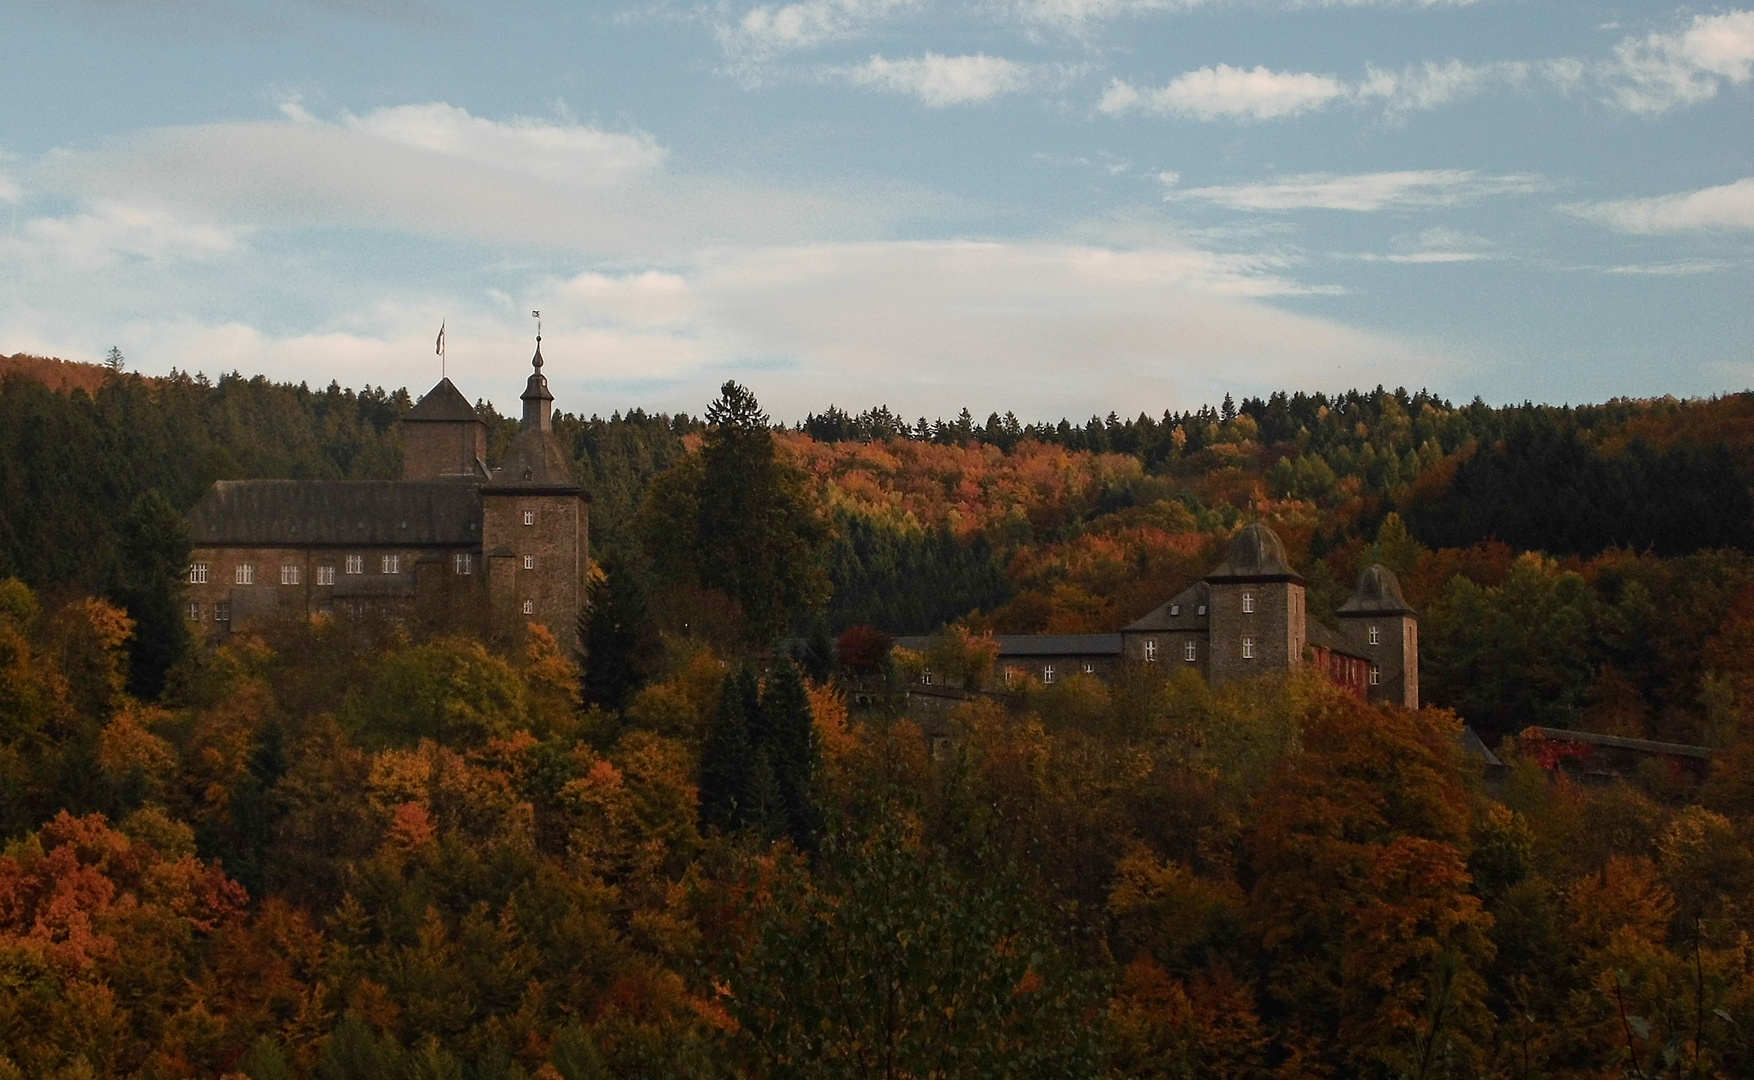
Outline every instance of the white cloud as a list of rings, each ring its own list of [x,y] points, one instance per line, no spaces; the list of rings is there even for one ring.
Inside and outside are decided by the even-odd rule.
[[[932,107],[978,103],[1024,89],[1034,80],[1036,74],[1030,66],[1006,59],[982,54],[947,56],[929,52],[921,57],[891,60],[879,55],[856,67],[832,69],[831,73],[856,85],[910,94]]]
[[[166,209],[104,200],[96,202],[87,212],[58,217],[39,217],[26,220],[16,237],[0,238],[0,250],[11,260],[53,261],[87,270],[107,267],[127,259],[158,263],[182,260],[205,261],[243,251],[242,235],[246,230],[218,226],[185,217]]]
[[[1528,78],[1528,65],[1516,62],[1497,62],[1474,65],[1452,59],[1445,62],[1426,61],[1395,72],[1368,66],[1366,76],[1349,91],[1352,100],[1363,102],[1381,101],[1390,118],[1400,118],[1411,112],[1426,111],[1480,94],[1490,88],[1520,84]]]
[[[309,117],[151,129],[92,146],[52,151],[28,172],[33,188],[85,200],[160,206],[197,220],[224,220],[268,228],[358,228],[478,242],[553,248],[605,257],[682,255],[707,242],[778,242],[879,234],[901,219],[940,215],[953,204],[942,196],[905,185],[866,182],[857,193],[680,173],[670,167],[664,150],[642,133],[617,133],[573,123],[485,119],[443,103],[383,109],[330,122]]]
[[[1600,74],[1610,87],[1611,101],[1630,112],[1652,115],[1680,106],[1697,104],[1716,96],[1722,80],[1738,85],[1747,83],[1754,74],[1754,11],[1737,11],[1719,15],[1697,15],[1685,29],[1671,34],[1652,33],[1642,38],[1626,38],[1616,47],[1614,60],[1600,67]]]
[[[1324,174],[1300,174],[1271,182],[1183,189],[1173,187],[1165,197],[1174,201],[1204,201],[1238,210],[1275,211],[1310,208],[1369,212],[1393,208],[1451,206],[1491,196],[1521,194],[1541,190],[1547,185],[1540,177],[1530,174],[1488,175],[1472,170],[1416,170],[1346,175]]]
[[[1692,192],[1648,198],[1636,198],[1565,206],[1568,212],[1625,232],[1647,234],[1716,230],[1737,230],[1754,229],[1754,176],[1727,184]]]
[[[23,201],[24,195],[21,187],[10,177],[4,173],[0,173],[0,203],[18,203]]]
[[[721,47],[732,60],[759,61],[780,54],[810,49],[855,37],[873,25],[919,5],[920,0],[801,0],[792,4],[754,6],[730,23],[720,23],[717,31]]]
[[[380,108],[361,116],[345,115],[344,125],[385,142],[468,162],[477,166],[515,172],[552,183],[601,185],[622,183],[658,169],[666,153],[645,133],[616,133],[576,124],[548,122],[519,117],[498,121],[472,115],[465,110],[442,102]]]
[[[1240,0],[997,0],[989,5],[1025,23],[1046,26],[1066,32],[1082,34],[1101,24],[1121,18],[1142,16],[1162,12],[1180,12],[1209,7],[1241,6]],[[1279,0],[1271,6],[1287,9],[1389,7],[1430,8],[1467,6],[1483,0]]]
[[[1181,116],[1204,120],[1232,119],[1258,121],[1294,116],[1320,108],[1345,95],[1346,87],[1333,76],[1309,73],[1277,72],[1258,66],[1250,70],[1221,64],[1181,74],[1159,89],[1138,88],[1120,79],[1112,80],[1098,104],[1100,110],[1113,115],[1138,109],[1156,114]]]

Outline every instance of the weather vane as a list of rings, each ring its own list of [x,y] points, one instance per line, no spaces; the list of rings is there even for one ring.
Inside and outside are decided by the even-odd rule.
[[[441,329],[438,333],[434,349],[441,359],[441,378],[446,377],[446,359],[445,320],[441,319]]]
[[[541,338],[541,312],[538,310],[532,310],[532,315],[537,321],[537,341],[540,342]]]

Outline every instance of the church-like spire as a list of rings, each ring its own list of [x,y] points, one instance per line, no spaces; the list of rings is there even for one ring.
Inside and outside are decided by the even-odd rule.
[[[548,388],[546,379],[542,372],[544,362],[540,349],[541,336],[539,332],[536,339],[536,349],[532,361],[533,371],[527,382],[526,390],[521,396],[523,403],[523,414],[522,429],[526,431],[550,431],[553,397]]]

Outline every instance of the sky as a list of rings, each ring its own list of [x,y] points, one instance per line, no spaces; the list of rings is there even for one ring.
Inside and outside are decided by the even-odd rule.
[[[1012,411],[1025,421],[1190,409],[1233,395],[1400,386],[1493,403],[1726,393],[1754,386],[1754,9],[1562,0],[851,0],[554,3],[512,0],[6,0],[0,27],[0,350],[97,361],[114,345],[139,372],[251,373],[317,385],[430,387],[441,374],[434,337],[446,326],[446,371],[465,393],[515,413],[541,310],[546,370],[560,410],[702,410],[726,378],[745,383],[777,419],[884,404],[909,417]]]

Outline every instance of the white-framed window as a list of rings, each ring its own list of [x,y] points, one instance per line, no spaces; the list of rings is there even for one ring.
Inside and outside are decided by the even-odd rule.
[[[1184,658],[1186,662],[1195,662],[1197,659],[1197,647],[1194,641],[1190,640],[1185,643],[1184,650]]]
[[[454,572],[458,575],[470,576],[473,572],[473,554],[469,552],[459,552],[454,555]]]
[[[1144,660],[1148,663],[1154,663],[1157,659],[1157,641],[1154,639],[1146,639],[1143,646],[1143,652]]]
[[[209,582],[209,564],[201,561],[190,565],[188,582],[192,584],[204,584]]]
[[[283,564],[280,568],[280,580],[282,585],[297,585],[301,583],[301,568],[295,564]]]
[[[536,515],[534,510],[527,510],[523,512],[523,524],[526,526],[534,526]]]
[[[230,611],[230,602],[216,602],[214,606],[214,620],[220,622],[229,622],[231,614]]]
[[[242,563],[237,565],[234,571],[234,584],[241,585],[251,585],[254,581],[254,564]]]
[[[1207,612],[1207,605],[1202,604],[1197,606],[1196,615],[1202,617],[1206,616]]]
[[[1255,639],[1251,636],[1245,636],[1242,640],[1242,656],[1246,659],[1251,659],[1255,658]]]
[[[1171,617],[1179,617],[1180,613],[1180,604],[1171,604],[1170,607],[1169,613]]]
[[[1094,664],[1087,661],[1082,664],[1083,673],[1088,674],[1094,674],[1095,672]]]
[[[1003,673],[1005,686],[1009,688],[1013,686],[1017,672],[1015,667],[1007,666]]]
[[[1254,598],[1252,592],[1244,592],[1242,595],[1242,611],[1245,613],[1254,613]]]
[[[1377,646],[1380,642],[1380,634],[1379,627],[1373,624],[1368,627],[1368,643],[1372,646]]]
[[[920,679],[921,683],[925,685],[932,685],[934,676],[931,668],[924,668],[921,672]]]
[[[399,555],[383,555],[381,558],[381,572],[384,574],[396,574],[400,572],[399,567]]]
[[[1369,666],[1368,675],[1368,679],[1369,685],[1374,686],[1380,685],[1380,666],[1373,664]]]
[[[198,602],[189,602],[187,606],[187,616],[190,621],[200,621],[201,617],[201,604]]]
[[[1052,663],[1043,665],[1042,674],[1044,684],[1053,684],[1055,681],[1055,669]]]
[[[335,567],[331,564],[320,564],[317,568],[317,585],[322,586],[332,586],[335,582]]]
[[[363,573],[363,555],[349,555],[345,557],[345,573],[349,575],[357,575]]]
[[[535,555],[525,555],[523,558],[523,568],[527,570],[533,570],[535,567]]]

